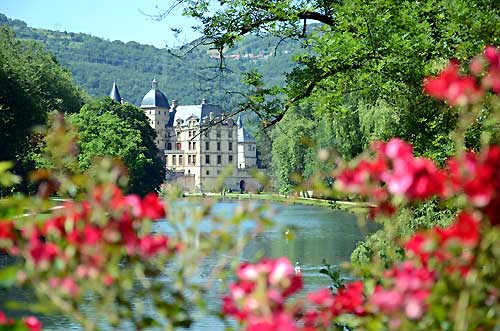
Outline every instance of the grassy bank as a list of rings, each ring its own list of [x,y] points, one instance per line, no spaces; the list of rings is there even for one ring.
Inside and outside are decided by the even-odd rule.
[[[224,195],[213,193],[206,193],[204,194],[196,193],[185,194],[187,198],[200,198],[205,197],[226,199],[245,200],[259,200],[282,203],[293,204],[300,204],[344,210],[353,212],[364,211],[369,207],[369,204],[361,202],[343,201],[336,201],[323,199],[286,196],[277,194],[267,193],[256,194],[246,193],[242,194],[236,193],[229,193]]]

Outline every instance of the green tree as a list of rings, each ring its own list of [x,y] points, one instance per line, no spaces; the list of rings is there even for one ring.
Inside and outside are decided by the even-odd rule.
[[[94,158],[108,156],[119,158],[124,162],[129,171],[129,191],[143,195],[159,188],[165,177],[165,172],[160,152],[156,146],[154,140],[156,135],[153,129],[149,126],[147,118],[143,111],[130,104],[119,104],[107,97],[90,102],[83,106],[80,112],[70,116],[70,122],[77,126],[79,132],[78,136],[80,149],[79,162],[80,167],[84,170],[89,168]]]
[[[8,28],[0,27],[0,139],[1,143],[0,154],[0,160],[12,160],[16,162],[15,172],[23,176],[34,167],[28,151],[32,147],[31,133],[34,126],[44,124],[50,111],[68,112],[77,112],[82,104],[82,94],[74,85],[70,75],[66,70],[62,69],[52,55],[44,51],[40,45],[32,42],[24,43],[15,39],[15,35]]]
[[[471,1],[426,0],[421,1],[371,0],[336,1],[238,0],[181,0],[186,14],[199,19],[206,43],[212,43],[220,50],[232,46],[243,36],[251,33],[276,35],[285,38],[297,38],[303,41],[304,53],[296,56],[294,69],[287,75],[286,85],[279,94],[273,88],[268,88],[272,98],[262,96],[262,87],[256,82],[254,92],[260,98],[250,98],[240,107],[257,111],[268,125],[279,123],[302,99],[316,106],[312,117],[317,121],[330,120],[340,154],[352,158],[374,139],[398,136],[412,143],[417,154],[444,160],[452,150],[449,136],[456,126],[456,111],[445,105],[437,103],[421,93],[423,77],[436,73],[451,56],[466,60],[481,51],[485,44],[500,44],[500,38],[497,32],[500,28],[500,2],[491,0]],[[367,113],[371,111],[384,113],[382,118]],[[282,104],[276,104],[277,98]]]

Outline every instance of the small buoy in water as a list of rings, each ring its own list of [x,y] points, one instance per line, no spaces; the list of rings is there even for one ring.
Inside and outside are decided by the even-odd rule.
[[[301,268],[298,261],[297,261],[294,268],[295,274],[300,274],[301,272]]]

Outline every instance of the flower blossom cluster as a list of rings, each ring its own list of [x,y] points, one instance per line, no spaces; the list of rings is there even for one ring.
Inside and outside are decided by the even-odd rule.
[[[319,328],[327,328],[331,323],[332,319],[343,314],[354,314],[360,316],[366,315],[365,305],[364,286],[361,281],[356,281],[346,285],[345,287],[339,288],[335,295],[330,289],[324,288],[308,294],[307,299],[314,306],[306,310],[303,316],[303,320],[304,330],[315,330]]]
[[[289,261],[285,258],[279,258],[275,260],[265,259],[255,264],[243,263],[237,270],[238,281],[230,286],[230,294],[223,297],[223,314],[234,317],[246,326],[248,331],[280,330],[297,331],[310,331],[328,328],[337,317],[345,315],[367,316],[381,313],[388,317],[390,329],[397,329],[403,319],[416,320],[422,318],[427,309],[427,302],[436,280],[444,274],[456,273],[466,275],[474,262],[473,251],[479,243],[480,235],[480,222],[471,212],[461,212],[452,224],[444,228],[436,228],[414,234],[404,245],[408,259],[385,271],[383,279],[371,291],[366,291],[363,281],[357,281],[347,284],[335,293],[325,287],[307,295],[308,305],[286,305],[285,301],[302,287],[301,274],[295,275]]]
[[[441,72],[438,76],[429,78],[424,81],[424,92],[437,99],[446,100],[451,106],[463,106],[476,103],[480,101],[486,91],[492,91],[493,93],[500,94],[500,52],[498,48],[492,46],[488,46],[481,57],[477,57],[470,63],[470,70],[472,74],[469,76],[460,74],[458,61],[454,60],[450,61],[446,69]]]
[[[487,216],[491,224],[496,225],[500,225],[500,195],[500,146],[490,146],[479,154],[471,152],[466,153],[464,157],[449,159],[448,166],[452,191],[457,192],[463,192],[469,204],[474,208],[478,209]]]
[[[391,318],[391,326],[395,328],[402,315],[410,319],[418,319],[422,317],[426,309],[426,300],[429,296],[435,281],[435,273],[425,267],[418,267],[410,261],[406,261],[385,272],[385,280],[391,285],[385,286],[377,285],[370,299],[370,303],[375,312],[381,312]]]
[[[344,192],[355,193],[369,196],[378,206],[373,212],[383,212],[391,214],[396,210],[389,199],[394,196],[401,196],[409,200],[424,200],[436,195],[443,195],[445,191],[445,173],[441,170],[429,159],[414,156],[411,145],[397,138],[384,143],[379,141],[373,144],[372,149],[375,154],[374,159],[363,159],[353,168],[342,169],[337,178],[337,187]]]
[[[38,331],[42,331],[42,324],[39,319],[33,316],[29,316],[24,318],[21,322],[17,322],[13,319],[8,317],[0,310],[0,329],[8,331],[9,329],[16,330]]]
[[[155,194],[149,194],[142,199],[135,195],[124,196],[116,186],[98,187],[93,191],[89,200],[81,202],[68,201],[54,213],[51,218],[39,224],[34,224],[17,229],[15,221],[0,221],[0,248],[7,248],[10,254],[21,256],[39,272],[48,271],[59,261],[68,268],[68,276],[51,276],[48,282],[51,287],[60,290],[71,297],[81,295],[77,280],[100,279],[107,287],[114,282],[114,277],[108,271],[108,262],[107,252],[111,249],[122,251],[123,256],[142,258],[149,258],[161,254],[169,254],[174,249],[166,235],[146,233],[140,233],[144,220],[155,220],[165,216],[165,208]],[[105,218],[96,217],[96,212],[109,215]]]
[[[277,259],[264,259],[256,264],[244,263],[239,266],[236,273],[238,280],[230,285],[230,294],[223,297],[223,313],[233,317],[240,321],[247,323],[247,330],[251,331],[280,330],[296,330],[294,315],[288,311],[285,306],[285,302],[290,296],[299,291],[302,287],[302,279],[300,275],[296,275],[290,261],[286,258],[279,258]]]
[[[404,246],[409,255],[417,257],[421,265],[426,266],[433,264],[441,268],[445,268],[446,272],[453,272],[457,271],[464,275],[468,272],[474,261],[474,256],[472,252],[476,247],[480,239],[480,222],[472,213],[466,212],[460,212],[454,223],[444,229],[437,227],[424,232],[419,232],[415,234],[408,240]]]

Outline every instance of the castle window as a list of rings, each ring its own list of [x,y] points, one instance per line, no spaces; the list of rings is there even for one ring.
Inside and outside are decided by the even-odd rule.
[[[173,143],[169,142],[167,144],[167,150],[172,150],[172,144]]]
[[[228,145],[228,150],[231,151],[233,150],[233,147],[232,142],[229,142]]]
[[[169,130],[167,134],[169,138],[170,136],[171,138],[171,132]]]
[[[205,155],[205,162],[206,164],[210,164],[210,155]]]
[[[193,142],[192,145],[193,150],[196,150],[196,142]]]
[[[216,134],[217,139],[218,138],[221,138],[221,133],[219,129]]]
[[[228,138],[232,138],[233,136],[233,131],[231,127],[228,132]]]
[[[192,136],[192,131],[190,130],[189,129],[188,134],[189,138],[193,137]]]
[[[217,155],[217,164],[220,165],[222,164],[222,156],[221,155]]]
[[[176,150],[182,150],[182,143],[181,142],[177,142],[176,145]]]
[[[206,174],[207,176],[210,175],[210,174],[209,170],[206,170]]]
[[[182,166],[183,166],[183,155],[179,155],[179,165]]]
[[[190,141],[188,144],[188,149],[191,150],[192,148],[192,144]]]
[[[191,170],[188,170],[188,175],[191,174]]]
[[[217,142],[217,151],[221,151],[221,143],[219,142]]]
[[[190,155],[188,155],[188,165],[191,164],[192,160],[192,156]]]
[[[176,165],[176,155],[173,155],[172,158],[172,165]]]
[[[209,151],[210,142],[209,144],[209,142],[205,142],[205,150],[208,151]]]
[[[233,155],[229,155],[228,161],[230,162],[228,163],[232,163],[233,161]]]
[[[196,165],[196,155],[192,155],[192,165]]]

